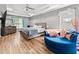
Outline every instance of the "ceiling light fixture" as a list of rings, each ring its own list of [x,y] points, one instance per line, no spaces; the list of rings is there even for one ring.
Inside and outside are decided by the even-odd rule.
[[[28,15],[28,16],[32,16],[34,14],[32,13],[28,12],[36,9],[29,6],[31,5],[27,4],[26,5],[25,10]]]
[[[26,11],[33,10],[35,9],[31,7],[30,8],[29,4],[26,4]]]
[[[8,11],[13,11],[13,9],[11,8],[7,8]]]

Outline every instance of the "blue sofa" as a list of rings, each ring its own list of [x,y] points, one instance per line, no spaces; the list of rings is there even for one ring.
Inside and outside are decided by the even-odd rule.
[[[66,38],[62,38],[58,36],[54,37],[50,37],[48,33],[46,32],[45,31],[44,38],[45,44],[48,49],[53,52],[57,54],[76,54],[76,44],[77,38],[77,34],[72,34],[71,36],[71,40],[69,40]]]

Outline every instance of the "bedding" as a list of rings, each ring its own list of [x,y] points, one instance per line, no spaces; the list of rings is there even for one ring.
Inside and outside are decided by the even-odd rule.
[[[39,27],[34,28],[37,29],[38,33],[44,32],[45,30],[46,29]]]
[[[46,29],[41,26],[34,25],[33,28],[37,29],[38,31],[38,33],[44,32],[45,30]]]
[[[31,36],[37,34],[39,32],[35,29],[31,28],[21,28],[23,29],[19,30],[23,32],[29,36]]]
[[[28,37],[34,37],[39,35],[37,34],[44,32],[46,30],[43,28],[40,27],[42,26],[34,26],[32,27],[27,28],[29,27],[26,28],[22,28],[20,31],[24,32],[27,36],[28,34]]]

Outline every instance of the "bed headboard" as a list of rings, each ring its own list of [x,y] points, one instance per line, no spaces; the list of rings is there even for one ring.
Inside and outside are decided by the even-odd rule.
[[[41,27],[47,29],[47,23],[35,23],[35,25],[39,26],[43,26]]]

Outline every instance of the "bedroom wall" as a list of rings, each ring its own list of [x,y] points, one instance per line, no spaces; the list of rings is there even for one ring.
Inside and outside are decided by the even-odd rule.
[[[53,12],[55,13],[52,12],[46,13],[43,15],[41,15],[33,17],[30,18],[32,25],[36,24],[34,23],[39,23],[43,22],[47,23],[47,28],[58,28],[59,26],[59,19],[57,11]],[[54,25],[54,23],[55,23],[55,24]]]
[[[51,29],[54,28],[62,28],[66,27],[67,28],[71,28],[69,27],[70,23],[71,22],[64,22],[64,23],[63,25],[64,18],[67,19],[69,19],[69,16],[72,20],[73,19],[75,18],[75,14],[73,10],[74,7],[77,6],[77,5],[72,5],[70,6],[56,10],[57,11],[53,11],[39,15],[31,17],[30,20],[32,25],[36,24],[34,23],[46,22],[47,23],[47,27]],[[63,17],[61,18],[62,24],[60,24],[60,17]],[[70,11],[71,11],[71,12],[70,13]],[[79,5],[78,5],[78,6],[79,6]]]

